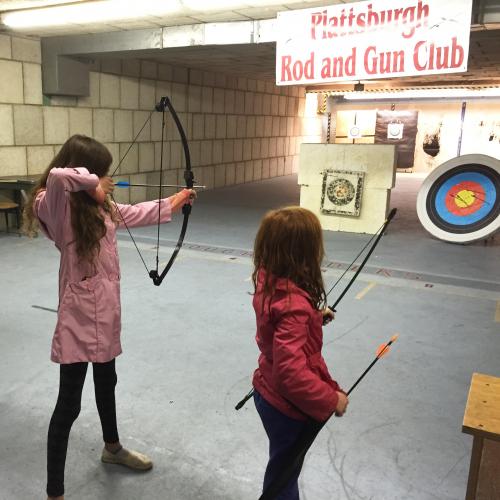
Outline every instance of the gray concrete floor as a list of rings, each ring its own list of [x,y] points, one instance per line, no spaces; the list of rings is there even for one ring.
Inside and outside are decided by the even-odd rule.
[[[137,474],[98,462],[101,449],[99,422],[89,379],[85,386],[81,414],[71,433],[66,473],[66,498],[82,500],[197,499],[254,500],[258,497],[266,459],[266,437],[251,401],[238,413],[233,405],[248,391],[257,355],[251,299],[251,262],[248,254],[262,214],[271,207],[299,202],[296,175],[202,193],[193,210],[185,247],[161,288],[153,287],[127,235],[120,236],[124,353],[117,361],[119,384],[117,390],[119,428],[123,444],[150,453],[156,465],[150,473]],[[451,245],[433,239],[420,227],[414,208],[418,179],[402,174],[393,193],[392,205],[399,208],[398,215],[359,279],[340,305],[334,325],[325,329],[324,355],[334,377],[347,389],[372,360],[377,346],[397,332],[401,335],[390,355],[382,360],[352,395],[347,416],[329,422],[309,454],[300,480],[303,500],[456,500],[464,498],[472,438],[460,432],[471,374],[476,371],[500,377],[500,325],[494,318],[500,295],[500,240],[466,246]],[[0,386],[0,500],[30,500],[44,497],[46,432],[58,390],[58,368],[48,360],[56,314],[32,306],[56,308],[58,253],[45,238],[31,240],[1,233]],[[325,233],[328,260],[335,262],[325,270],[325,282],[332,283],[369,237],[355,234]],[[134,231],[149,263],[154,263],[154,228]],[[163,227],[161,260],[167,260],[179,229],[179,221]]]

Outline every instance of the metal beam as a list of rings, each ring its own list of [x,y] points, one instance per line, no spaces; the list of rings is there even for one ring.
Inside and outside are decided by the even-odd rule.
[[[42,54],[42,71],[43,93],[47,95],[82,96],[89,96],[89,64],[87,60],[93,53],[111,53],[115,52],[148,49],[162,49],[162,29],[151,29],[148,30],[125,31],[84,35],[51,37],[43,38],[41,42]]]

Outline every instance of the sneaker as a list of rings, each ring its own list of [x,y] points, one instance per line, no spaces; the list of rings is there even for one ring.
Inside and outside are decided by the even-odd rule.
[[[152,468],[153,464],[150,458],[145,455],[135,451],[122,448],[117,453],[111,453],[104,447],[101,458],[102,462],[106,463],[123,465],[135,470],[139,470],[144,471]]]

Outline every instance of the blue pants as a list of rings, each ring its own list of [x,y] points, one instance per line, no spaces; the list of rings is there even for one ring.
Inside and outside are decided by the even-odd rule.
[[[288,455],[289,448],[291,448],[306,425],[306,421],[300,421],[286,416],[271,405],[256,391],[254,391],[254,402],[269,440],[269,459],[264,477],[263,490],[265,490],[275,477],[279,474],[282,469],[282,464]],[[298,478],[302,467],[300,467],[280,495],[276,497],[276,500],[299,500]]]

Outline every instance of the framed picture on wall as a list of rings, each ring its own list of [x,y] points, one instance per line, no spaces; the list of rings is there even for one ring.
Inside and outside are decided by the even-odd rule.
[[[321,202],[321,213],[327,215],[340,215],[359,216],[360,214],[364,177],[364,172],[328,169],[323,172],[323,178]]]

